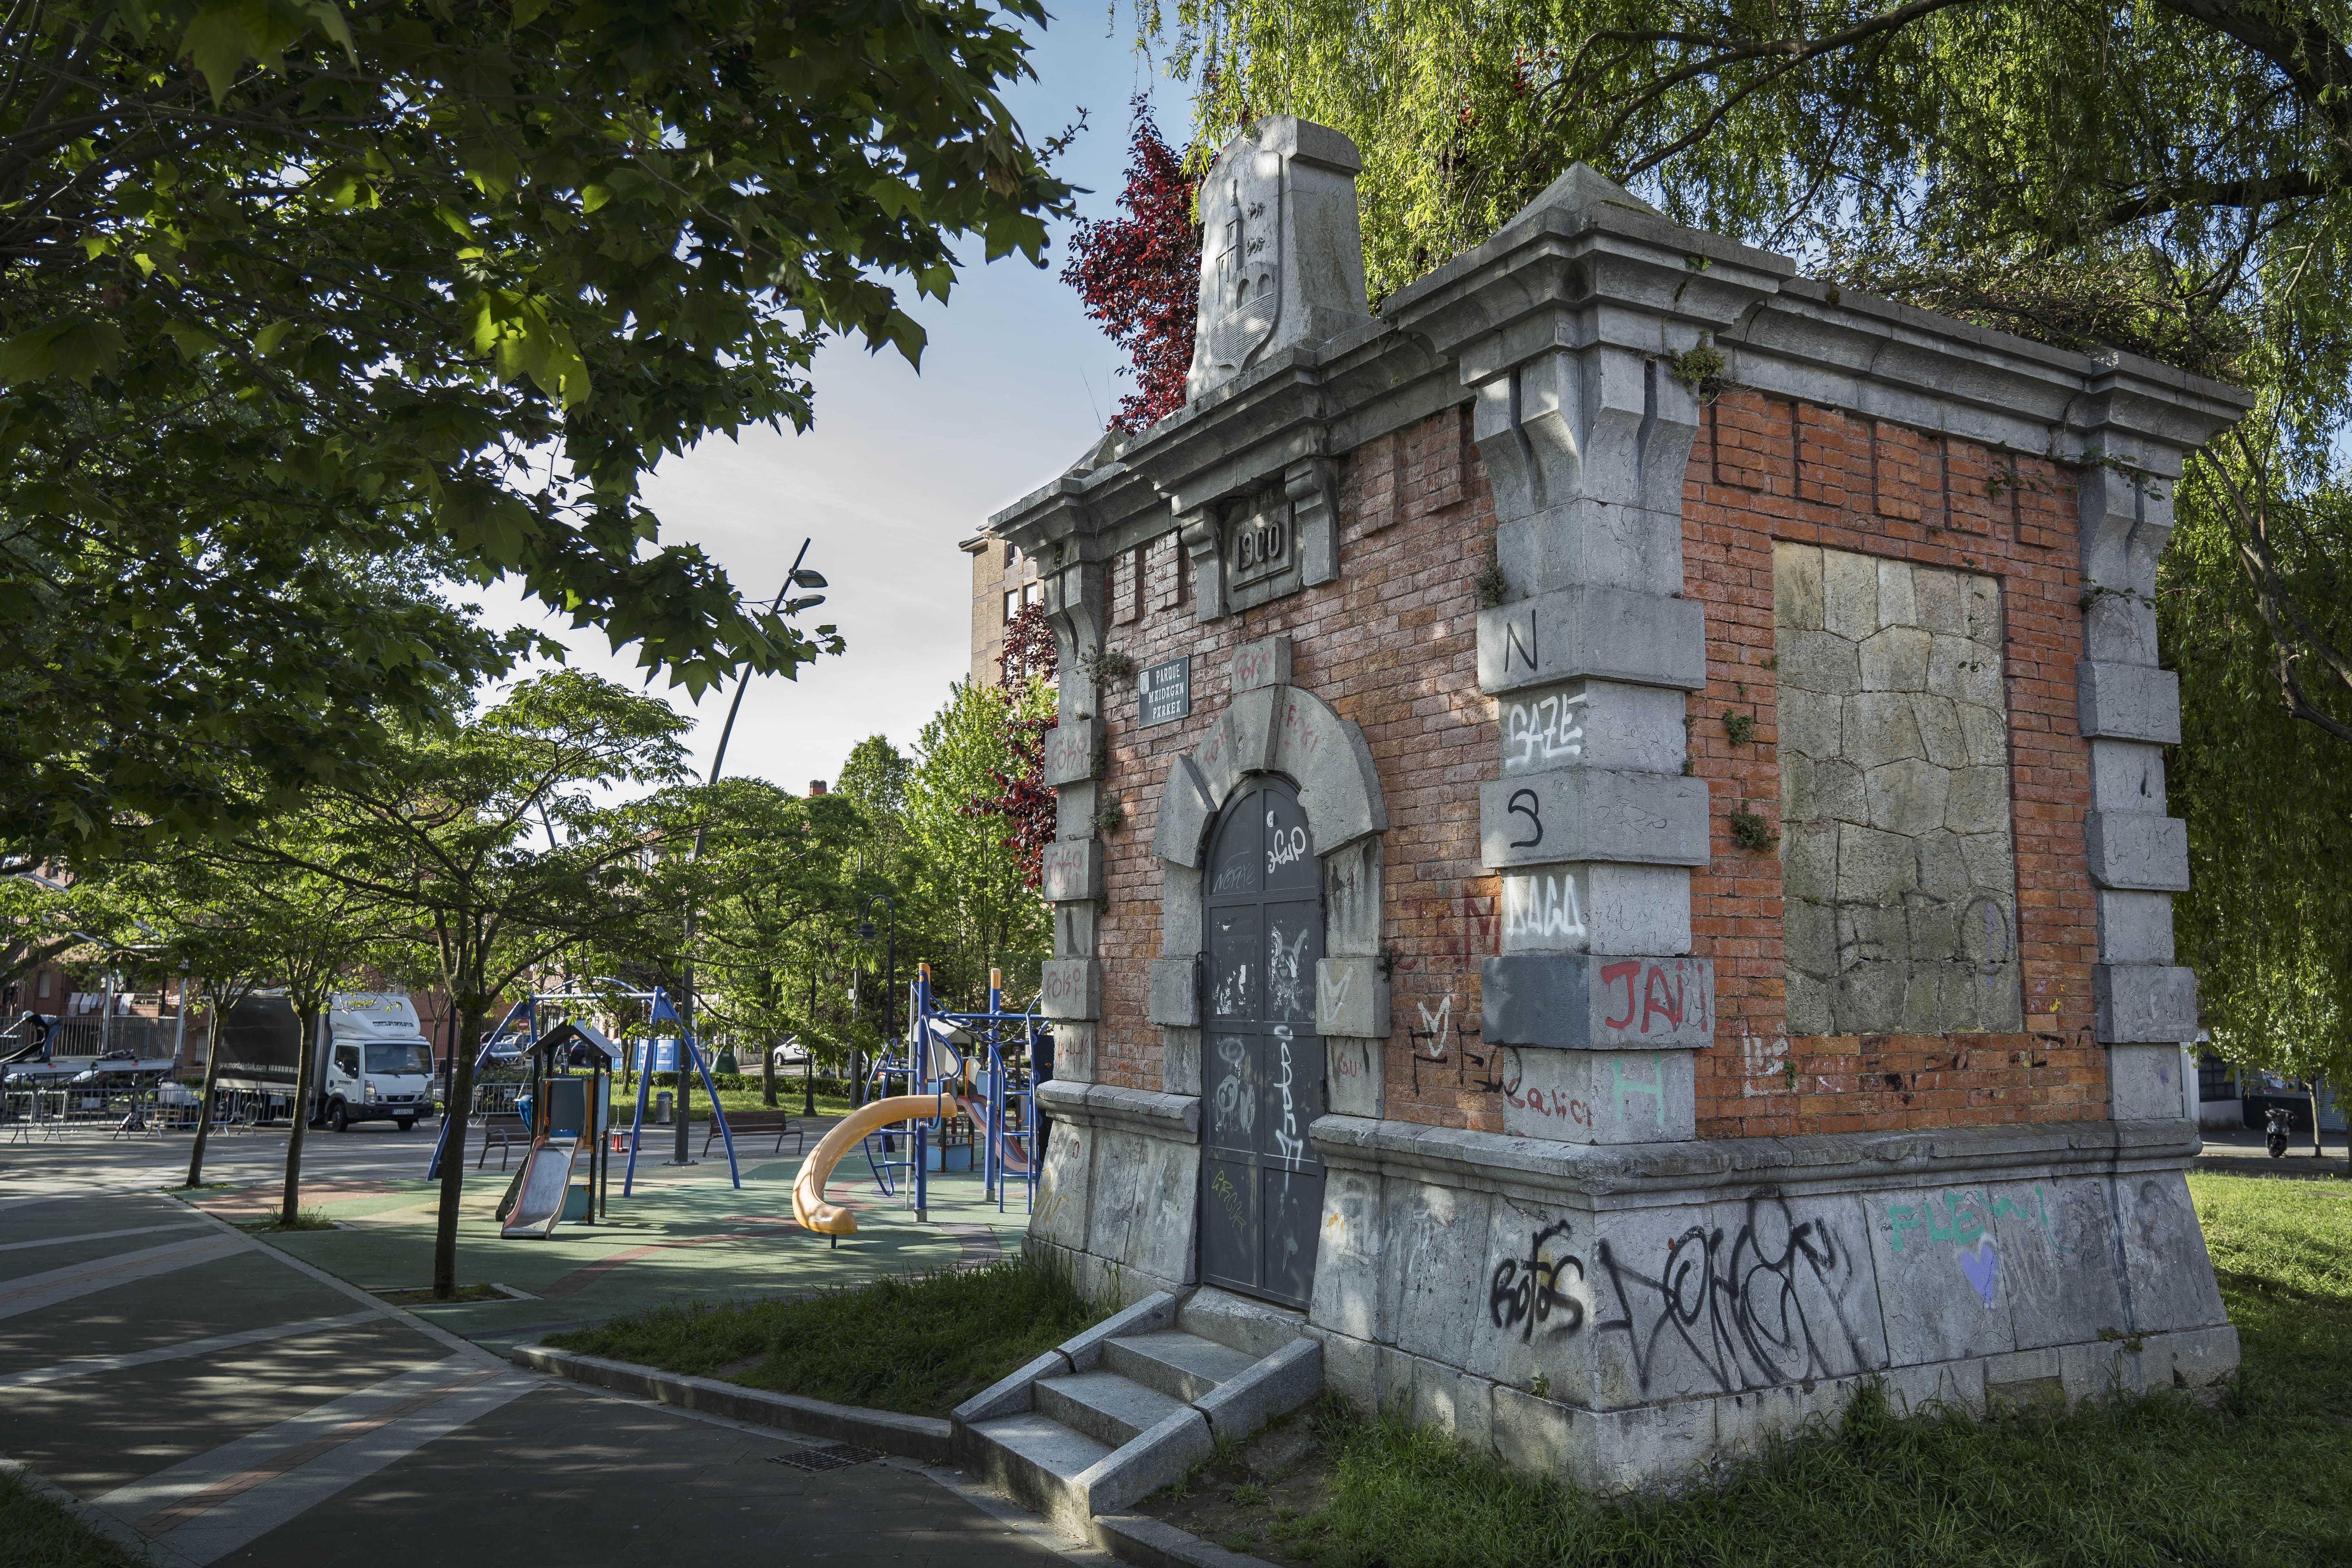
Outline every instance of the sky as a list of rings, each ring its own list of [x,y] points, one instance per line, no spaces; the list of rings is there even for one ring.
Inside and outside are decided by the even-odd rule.
[[[966,268],[946,304],[925,300],[908,307],[930,335],[919,374],[894,351],[873,356],[855,342],[828,343],[814,361],[814,423],[805,434],[750,430],[738,442],[717,437],[658,468],[645,489],[668,539],[694,541],[724,567],[747,598],[771,599],[805,537],[809,564],[828,578],[827,602],[803,620],[838,626],[848,650],[802,668],[796,681],[753,677],[724,761],[727,776],[761,775],[797,794],[813,779],[834,780],[855,742],[879,731],[906,750],[970,666],[971,558],[957,548],[995,511],[1045,483],[1096,443],[1123,385],[1116,376],[1126,357],[1088,321],[1074,291],[1058,279],[1068,226],[1057,224],[1045,270],[1016,258]],[[1034,145],[1061,133],[1085,108],[1088,124],[1055,167],[1059,176],[1087,189],[1078,208],[1092,219],[1112,215],[1123,181],[1130,98],[1150,90],[1162,130],[1173,136],[1187,124],[1185,97],[1131,48],[1132,26],[1126,8],[1070,11],[1032,41],[1036,79],[1004,96]],[[566,644],[572,666],[642,686],[633,649],[615,657],[601,630],[573,631],[506,587],[467,594],[490,625],[536,624]],[[698,705],[657,677],[653,688],[698,720],[691,742],[697,775],[707,775],[734,686],[706,693]]]

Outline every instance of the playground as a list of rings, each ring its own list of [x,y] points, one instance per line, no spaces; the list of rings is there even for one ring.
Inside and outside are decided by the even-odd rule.
[[[1034,1199],[1035,1123],[1030,1079],[1041,1049],[1041,1021],[992,992],[986,1010],[957,1014],[937,1005],[927,970],[909,989],[909,1044],[871,1065],[862,1105],[845,1117],[791,1118],[789,1131],[736,1130],[724,1111],[690,1127],[689,1166],[673,1165],[674,1128],[656,1123],[646,1073],[616,1106],[613,1086],[625,1052],[586,1020],[583,1004],[610,1000],[611,992],[539,994],[520,1002],[479,1048],[478,1069],[499,1055],[524,1068],[515,1139],[486,1148],[487,1126],[467,1129],[457,1249],[460,1300],[435,1302],[428,1292],[448,1126],[307,1143],[302,1210],[326,1226],[268,1237],[290,1257],[419,1312],[446,1331],[498,1349],[667,1302],[730,1300],[854,1285],[890,1274],[982,1266],[1019,1249]],[[279,1184],[270,1178],[194,1194],[195,1205],[231,1223],[255,1225],[278,1212]],[[705,1114],[718,1099],[709,1065],[664,993],[632,994],[677,1031]],[[590,1106],[614,1107],[592,1132],[586,1126]]]

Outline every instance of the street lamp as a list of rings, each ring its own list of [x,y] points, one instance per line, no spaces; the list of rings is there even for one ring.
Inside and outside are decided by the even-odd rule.
[[[876,928],[871,919],[874,904],[880,903],[887,911],[887,932],[886,938],[886,1009],[895,1009],[895,899],[884,892],[871,897],[856,933],[862,942],[871,942],[876,934]],[[860,1074],[853,1096],[854,1103],[862,1103],[863,1075]],[[895,1017],[895,1012],[886,1012],[886,1019]],[[886,1027],[886,1041],[890,1037]]]

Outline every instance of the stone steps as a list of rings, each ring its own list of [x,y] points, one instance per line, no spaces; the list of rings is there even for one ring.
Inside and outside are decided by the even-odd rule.
[[[1245,1438],[1274,1417],[1303,1405],[1320,1390],[1320,1346],[1300,1333],[1303,1317],[1213,1290],[1198,1290],[1181,1305],[1170,1293],[1156,1293],[1067,1342],[958,1408],[952,1421],[958,1458],[1016,1499],[1074,1534],[1087,1538],[1093,1515],[1122,1510],[1175,1479],[1212,1451],[1217,1437]]]

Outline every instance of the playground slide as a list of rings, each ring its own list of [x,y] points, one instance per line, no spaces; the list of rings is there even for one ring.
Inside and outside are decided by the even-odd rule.
[[[852,1213],[824,1201],[825,1187],[835,1163],[876,1130],[892,1123],[954,1115],[955,1097],[945,1092],[892,1097],[870,1102],[834,1127],[801,1167],[793,1184],[793,1202],[795,1218],[805,1229],[833,1236],[856,1235],[856,1224]]]
[[[526,1158],[512,1208],[500,1231],[505,1238],[546,1238],[561,1218],[568,1194],[572,1165],[585,1140],[576,1140],[561,1148],[543,1136],[536,1141]]]
[[[986,1098],[978,1096],[958,1096],[957,1102],[959,1109],[972,1121],[984,1139],[995,1140],[999,1134],[990,1121],[990,1102]],[[1025,1176],[1027,1173],[1027,1152],[1023,1143],[1015,1137],[1006,1137],[997,1145],[1004,1171],[1015,1176]]]

